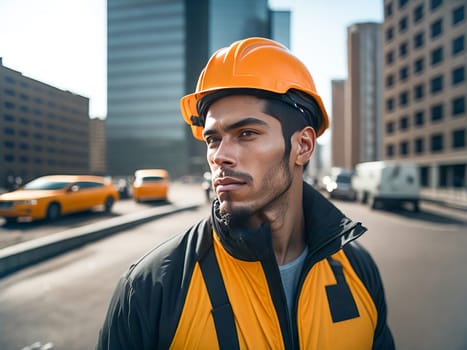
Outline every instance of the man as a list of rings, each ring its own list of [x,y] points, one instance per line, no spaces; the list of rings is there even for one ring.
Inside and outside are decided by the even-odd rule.
[[[328,119],[311,77],[304,65],[281,44],[264,38],[250,38],[236,42],[214,54],[202,72],[195,92],[181,99],[181,108],[185,121],[191,125],[194,137],[205,142],[216,198],[213,203],[211,217],[201,221],[187,231],[156,248],[131,267],[118,284],[99,338],[98,349],[359,349],[394,349],[393,339],[386,322],[386,307],[382,283],[376,266],[366,251],[353,241],[366,230],[361,224],[350,220],[301,178],[315,146],[316,138],[328,127]]]

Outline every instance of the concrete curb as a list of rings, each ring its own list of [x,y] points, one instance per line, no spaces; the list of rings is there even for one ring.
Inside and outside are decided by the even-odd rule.
[[[67,230],[36,239],[0,249],[0,278],[31,265],[73,249],[108,236],[115,233],[146,222],[165,216],[182,211],[195,209],[199,207],[199,203],[182,205],[170,205],[159,208],[153,208],[112,218],[88,225]]]

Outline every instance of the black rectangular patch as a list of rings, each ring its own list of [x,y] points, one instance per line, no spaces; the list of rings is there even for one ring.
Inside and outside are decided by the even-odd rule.
[[[335,284],[337,285],[332,285],[326,286],[326,291],[332,319],[334,323],[344,321],[350,319],[359,317],[359,312],[352,295],[347,285]]]
[[[330,285],[326,286],[326,292],[333,322],[335,323],[359,317],[359,312],[352,294],[345,278],[340,262],[331,258],[327,258],[329,264],[334,274],[337,283],[334,285]]]

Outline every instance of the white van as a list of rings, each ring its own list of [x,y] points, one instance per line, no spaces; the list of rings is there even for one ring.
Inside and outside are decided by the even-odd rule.
[[[418,168],[416,164],[406,162],[390,161],[377,161],[373,162],[366,162],[357,164],[355,168],[355,174],[352,179],[352,186],[355,192],[358,200],[363,203],[369,203],[371,208],[377,208],[381,206],[399,205],[405,202],[411,203],[414,211],[419,211],[420,186]]]

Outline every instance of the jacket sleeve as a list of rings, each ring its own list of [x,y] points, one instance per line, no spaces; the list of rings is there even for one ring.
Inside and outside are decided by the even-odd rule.
[[[361,245],[354,241],[346,246],[344,247],[344,251],[356,272],[368,290],[375,304],[378,314],[378,318],[374,336],[373,347],[374,350],[391,350],[395,349],[394,340],[387,322],[387,309],[383,284],[379,271],[376,264],[370,255]]]
[[[110,302],[104,323],[99,333],[96,350],[127,350],[136,349],[140,350],[149,349],[153,346],[156,335],[154,332],[155,328],[149,326],[154,324],[154,319],[149,322],[148,317],[148,313],[143,301],[139,300],[131,281],[127,276],[123,276],[118,283]],[[158,294],[156,289],[153,293],[151,309],[157,308],[157,302],[154,297]]]

